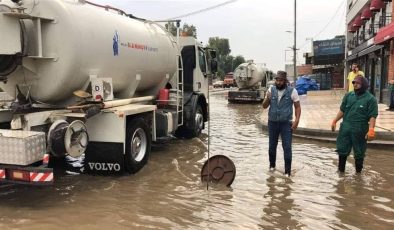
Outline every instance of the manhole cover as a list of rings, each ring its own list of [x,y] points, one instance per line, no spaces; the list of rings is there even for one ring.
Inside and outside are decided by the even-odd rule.
[[[230,186],[234,180],[236,172],[236,169],[234,163],[227,157],[223,155],[215,155],[207,160],[204,164],[201,171],[201,180],[204,182],[210,181],[208,182],[224,184],[227,186]]]

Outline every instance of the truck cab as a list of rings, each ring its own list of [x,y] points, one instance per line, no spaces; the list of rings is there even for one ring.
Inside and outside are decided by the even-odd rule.
[[[204,124],[208,119],[208,97],[209,82],[217,70],[216,54],[214,50],[203,47],[201,42],[199,42],[193,37],[184,37],[179,37],[179,42],[181,57],[181,64],[180,75],[178,85],[179,90],[183,92],[182,97],[182,115],[178,117],[178,123],[180,126],[176,131],[176,135],[189,138],[198,136],[204,128]]]

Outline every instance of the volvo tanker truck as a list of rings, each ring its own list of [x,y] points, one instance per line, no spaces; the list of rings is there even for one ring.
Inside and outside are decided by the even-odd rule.
[[[208,117],[208,80],[216,71],[215,52],[203,46],[192,37],[174,37],[159,24],[152,21],[137,18],[118,9],[81,0],[0,0],[0,88],[13,98],[10,102],[3,103],[0,112],[0,182],[43,184],[54,183],[54,163],[66,157],[84,158],[84,171],[93,174],[121,173],[125,172],[136,173],[147,163],[153,142],[172,135],[190,137],[195,137],[200,134]]]
[[[257,64],[252,61],[248,61],[247,63],[243,63],[238,66],[234,71],[234,78],[238,87],[238,90],[228,92],[228,101],[231,103],[257,103],[262,101],[264,97],[264,91],[265,93],[267,83],[273,78],[273,73],[266,68],[264,64]]]

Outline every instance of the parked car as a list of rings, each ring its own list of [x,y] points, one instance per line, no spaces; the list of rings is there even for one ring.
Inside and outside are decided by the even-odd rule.
[[[213,87],[216,88],[223,88],[223,81],[217,81],[213,83]]]

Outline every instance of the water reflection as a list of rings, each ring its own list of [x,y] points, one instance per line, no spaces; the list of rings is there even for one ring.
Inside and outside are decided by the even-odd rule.
[[[275,227],[278,229],[282,228],[287,228],[294,229],[299,227],[299,221],[295,220],[293,214],[297,211],[291,193],[292,190],[291,185],[292,183],[290,179],[284,178],[280,178],[272,176],[269,176],[266,181],[266,185],[268,186],[268,190],[264,197],[268,202],[263,209],[263,214],[262,219],[263,223],[260,225],[263,227]],[[281,226],[280,228],[277,226]]]

